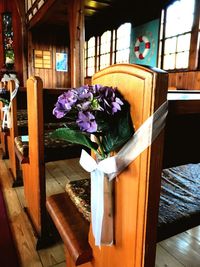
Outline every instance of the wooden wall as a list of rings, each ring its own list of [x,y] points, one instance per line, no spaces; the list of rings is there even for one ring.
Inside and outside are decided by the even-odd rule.
[[[179,89],[196,90],[200,90],[200,71],[185,71],[183,72],[177,72],[169,73],[169,85],[170,89]]]
[[[56,52],[68,52],[68,67],[70,67],[69,60],[70,60],[69,55],[69,36],[66,30],[61,27],[51,26],[52,25],[47,25],[38,27],[28,33],[28,49],[29,53],[28,58],[28,76],[35,75],[40,76],[43,81],[44,88],[51,88],[70,87],[71,82],[70,79],[70,69],[66,72],[56,71]],[[39,68],[34,68],[33,53],[34,49],[38,50],[51,51],[51,69]],[[67,29],[67,24],[66,27]]]

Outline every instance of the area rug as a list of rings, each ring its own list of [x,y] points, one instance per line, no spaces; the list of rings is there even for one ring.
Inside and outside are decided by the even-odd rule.
[[[0,266],[3,267],[19,267],[18,257],[17,256],[17,252],[14,243],[10,227],[9,226],[9,222],[7,214],[7,212],[5,204],[1,187],[1,183],[0,185]]]

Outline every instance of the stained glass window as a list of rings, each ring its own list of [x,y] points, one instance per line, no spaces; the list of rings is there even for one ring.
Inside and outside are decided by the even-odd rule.
[[[12,15],[10,12],[6,12],[2,14],[2,21],[3,37],[4,55],[4,60],[6,67],[10,69],[13,68],[15,59],[14,55],[13,40],[13,36],[12,19]]]

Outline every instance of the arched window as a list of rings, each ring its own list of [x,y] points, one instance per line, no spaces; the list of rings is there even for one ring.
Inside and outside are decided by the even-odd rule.
[[[116,63],[128,63],[129,61],[130,48],[131,30],[131,23],[124,23],[117,29],[116,36]]]
[[[86,65],[85,72],[85,76],[92,76],[95,72],[95,37],[91,37],[85,44],[86,48],[85,46],[85,67]]]
[[[95,37],[91,37],[85,44],[85,77],[92,76],[96,72],[112,64],[119,63],[128,63],[129,61],[130,48],[131,30],[131,23],[123,23],[118,29],[114,29],[111,31],[106,31],[100,36]]]
[[[103,33],[100,39],[100,54],[99,52],[100,58],[100,69],[102,69],[110,65],[111,64],[110,60],[111,50],[111,31],[107,31]]]

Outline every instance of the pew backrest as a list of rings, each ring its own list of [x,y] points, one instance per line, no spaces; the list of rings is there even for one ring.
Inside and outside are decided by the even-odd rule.
[[[90,230],[90,244],[93,250],[95,257],[93,266],[101,267],[105,266],[109,267],[113,266],[118,267],[124,266],[149,267],[153,267],[155,263],[156,239],[156,230],[160,191],[160,183],[162,166],[163,144],[164,135],[162,131],[153,143],[134,160],[117,178],[115,182],[115,243],[112,247],[101,247],[101,249],[95,247],[92,232]],[[166,72],[156,69],[130,64],[116,64],[100,71],[93,76],[92,84],[101,84],[103,85],[117,87],[130,104],[132,120],[136,131],[167,99],[168,75]]]

